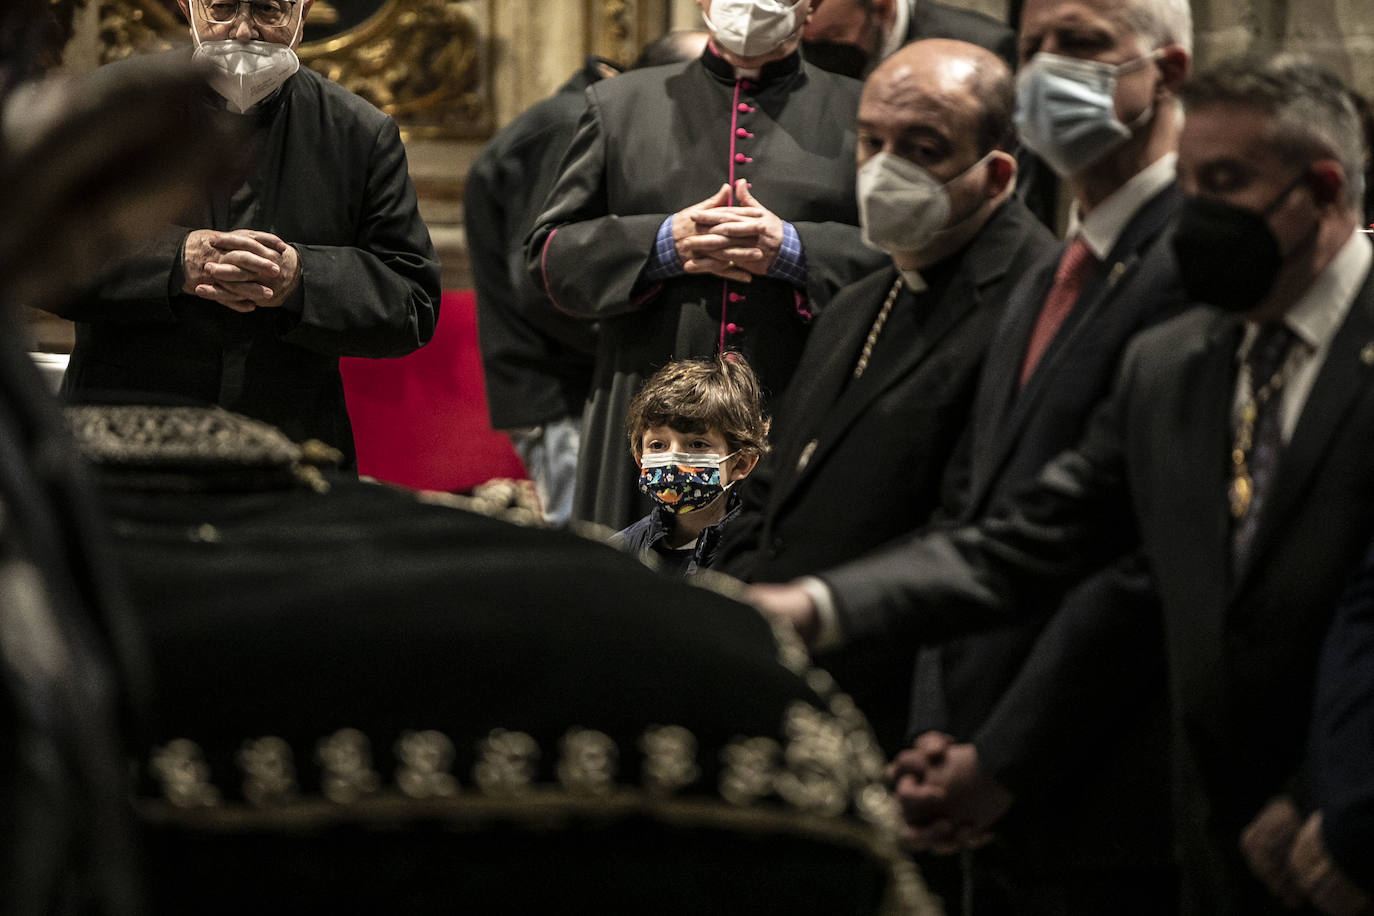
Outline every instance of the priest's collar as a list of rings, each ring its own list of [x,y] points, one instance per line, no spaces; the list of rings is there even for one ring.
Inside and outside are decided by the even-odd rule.
[[[707,70],[722,81],[732,82],[738,79],[751,79],[761,84],[766,84],[793,76],[800,70],[802,59],[799,48],[786,57],[766,63],[755,73],[739,70],[718,53],[709,39],[700,59]]]
[[[898,269],[905,286],[908,290],[914,293],[919,293],[925,291],[929,286],[920,272],[915,269]]]
[[[920,268],[897,268],[907,289],[914,293],[922,293],[929,289],[941,290],[950,282],[962,264],[963,256],[973,242],[972,241],[935,262],[927,264]]]

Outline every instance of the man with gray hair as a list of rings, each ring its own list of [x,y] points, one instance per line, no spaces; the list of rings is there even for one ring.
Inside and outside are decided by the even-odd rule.
[[[1241,833],[1272,797],[1299,787],[1318,651],[1342,587],[1363,553],[1374,516],[1374,479],[1368,472],[1368,444],[1374,436],[1374,246],[1357,231],[1363,158],[1358,122],[1342,84],[1307,62],[1228,62],[1192,83],[1184,95],[1188,116],[1179,145],[1178,182],[1185,196],[1172,241],[1181,281],[1192,299],[1207,303],[1138,336],[1127,349],[1113,393],[1095,413],[1080,443],[1047,465],[1031,488],[1009,496],[973,524],[929,534],[828,578],[838,596],[837,617],[844,638],[937,640],[976,627],[1012,622],[1031,612],[1034,594],[1057,595],[1130,550],[1140,549],[1160,599],[1171,701],[1176,841],[1183,869],[1184,911],[1202,914],[1284,913],[1286,906],[1250,873],[1241,855]],[[814,641],[820,621],[810,603],[786,602],[791,593],[761,597]],[[1150,645],[1137,643],[1127,653],[1149,656]]]

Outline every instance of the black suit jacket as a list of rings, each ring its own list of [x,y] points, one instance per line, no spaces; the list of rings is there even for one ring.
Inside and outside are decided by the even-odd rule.
[[[777,446],[744,490],[745,512],[727,531],[717,567],[754,581],[783,581],[854,558],[922,525],[941,502],[941,477],[964,436],[983,355],[1010,288],[1053,244],[1050,234],[1018,200],[1004,204],[957,260],[928,273],[943,291],[918,298],[904,289],[893,308],[921,311],[889,319],[888,335],[915,330],[911,340],[880,339],[865,375],[853,381],[854,365],[897,273],[891,266],[845,289],[816,324],[798,368],[795,384],[777,420]],[[907,687],[911,676],[912,653],[855,650],[821,660],[866,712],[886,750],[896,752],[905,736]]]
[[[1323,812],[1322,835],[1328,851],[1345,872],[1368,893],[1374,894],[1374,763],[1374,544],[1370,547],[1354,582],[1343,596],[1327,636],[1318,669],[1316,705],[1312,731],[1310,776],[1314,790],[1313,801]]]
[[[826,576],[835,590],[845,631],[855,638],[930,640],[1022,617],[1031,597],[1054,594],[1138,546],[1144,551],[1162,603],[1174,724],[1175,825],[1193,912],[1263,912],[1273,903],[1240,862],[1235,844],[1240,830],[1296,773],[1305,742],[1318,650],[1346,576],[1366,545],[1368,520],[1374,512],[1374,475],[1368,474],[1368,444],[1374,434],[1374,284],[1368,277],[1326,357],[1267,496],[1247,566],[1234,578],[1230,572],[1227,458],[1239,323],[1210,309],[1197,308],[1139,336],[1128,349],[1113,395],[1096,413],[1082,442],[1047,465],[1033,487],[1002,503],[979,524],[929,536]]]
[[[1104,865],[1169,861],[1167,787],[1156,775],[1164,764],[1163,670],[1159,652],[1140,652],[1139,644],[1159,640],[1157,605],[1146,576],[1133,565],[1108,570],[1066,596],[1053,623],[1048,622],[1052,606],[1028,621],[923,650],[911,697],[911,735],[936,728],[977,744],[983,763],[1022,798],[1017,813],[1004,827],[1014,843],[1021,823],[1034,838],[1022,853],[1052,861]],[[1119,358],[1134,333],[1180,311],[1185,303],[1167,233],[1180,199],[1172,185],[1145,203],[1128,223],[1106,259],[1086,281],[1076,303],[1023,389],[1017,390],[1021,364],[1062,248],[1017,288],[989,352],[975,410],[963,506],[950,507],[965,520],[978,519],[997,500],[1032,482],[1046,463],[1079,440],[1095,406],[1109,393]],[[1070,765],[1090,734],[1103,744],[1087,773]],[[1046,820],[1043,806],[1053,806],[1056,817]]]
[[[1004,204],[958,258],[938,300],[917,302],[910,291],[903,290],[894,308],[921,309],[916,337],[899,343],[882,340],[864,377],[851,380],[858,355],[898,272],[890,266],[844,289],[815,325],[798,368],[795,384],[774,421],[774,447],[744,489],[744,516],[725,538],[724,569],[752,581],[784,581],[849,560],[921,525],[939,503],[943,471],[966,428],[983,355],[1013,284],[1052,247],[1052,238],[1018,200]]]

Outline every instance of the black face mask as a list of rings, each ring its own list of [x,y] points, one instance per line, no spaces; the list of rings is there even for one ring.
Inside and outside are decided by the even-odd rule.
[[[1183,286],[1191,300],[1212,305],[1230,312],[1245,312],[1254,308],[1270,291],[1285,259],[1267,218],[1307,176],[1304,172],[1282,190],[1270,204],[1259,213],[1238,206],[1200,197],[1186,197],[1182,206],[1172,241]],[[1315,224],[1313,232],[1290,256],[1315,238]]]
[[[826,71],[863,80],[868,64],[868,54],[855,44],[826,41],[802,41],[802,54],[806,61]]]

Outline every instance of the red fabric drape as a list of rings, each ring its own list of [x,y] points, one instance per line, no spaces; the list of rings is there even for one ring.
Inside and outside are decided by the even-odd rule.
[[[341,368],[348,410],[353,425],[359,474],[416,488],[461,492],[494,477],[525,478],[524,470],[505,436],[489,428],[477,341],[474,297],[471,290],[444,291],[436,334],[429,344],[409,356],[391,360],[342,359]]]

